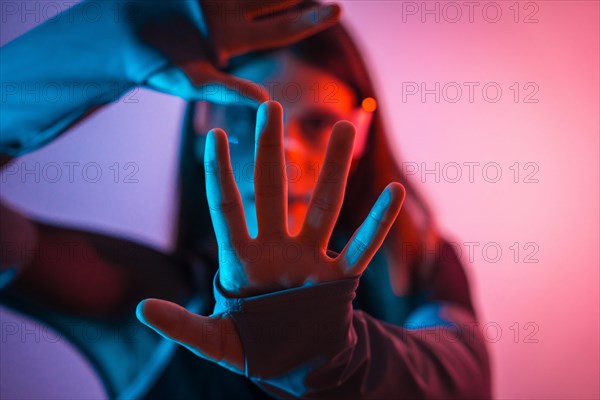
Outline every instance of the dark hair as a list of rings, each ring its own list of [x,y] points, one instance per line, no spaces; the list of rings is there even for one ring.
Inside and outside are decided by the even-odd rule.
[[[374,113],[364,154],[352,167],[353,172],[349,178],[344,204],[332,237],[345,237],[352,233],[365,219],[374,203],[387,184],[393,181],[401,182],[406,188],[407,196],[399,216],[382,247],[390,259],[388,263],[392,287],[398,295],[408,292],[412,272],[418,266],[431,261],[425,259],[425,255],[430,253],[423,250],[438,242],[438,236],[433,217],[426,203],[403,173],[395,156],[381,116],[383,107],[380,102]],[[353,40],[343,24],[339,24],[286,48],[304,61],[328,72],[347,84],[355,91],[358,101],[367,97],[378,99],[366,66]],[[188,104],[183,130],[182,151],[182,180],[192,179],[193,185],[181,185],[181,201],[179,242],[188,248],[205,249],[199,252],[206,257],[214,257],[215,243],[204,192],[202,166],[188,165],[193,159],[194,143],[193,122],[195,103]],[[229,69],[243,62],[253,54],[238,58],[231,63]],[[200,197],[205,204],[197,204]]]

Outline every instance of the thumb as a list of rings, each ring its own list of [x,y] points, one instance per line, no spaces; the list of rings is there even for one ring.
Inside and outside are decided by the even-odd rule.
[[[228,317],[207,317],[195,314],[174,303],[157,299],[147,299],[137,304],[136,315],[140,321],[164,337],[184,346],[197,355],[210,361],[217,363],[230,370],[239,374],[244,374],[244,357],[240,339],[232,319]]]

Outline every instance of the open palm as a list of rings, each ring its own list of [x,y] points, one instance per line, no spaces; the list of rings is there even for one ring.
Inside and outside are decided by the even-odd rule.
[[[300,233],[294,237],[289,234],[287,224],[287,182],[283,144],[283,110],[278,102],[266,102],[259,107],[257,118],[254,179],[258,233],[254,239],[248,234],[242,201],[232,171],[226,133],[220,129],[213,129],[208,134],[205,151],[205,167],[207,196],[219,250],[219,268],[218,283],[225,294],[231,297],[245,297],[268,293],[283,289],[327,282],[360,275],[381,245],[400,210],[405,194],[404,187],[398,183],[390,183],[382,193],[364,222],[357,230],[340,254],[333,257],[328,255],[327,245],[342,207],[346,183],[352,157],[354,134],[354,125],[341,120],[333,128],[324,162]],[[178,305],[160,300],[150,299],[139,304],[138,313],[140,320],[167,337],[184,345],[199,355],[243,374],[244,357],[241,343],[231,319],[227,317],[205,317],[190,313]],[[206,332],[220,333],[206,336]]]

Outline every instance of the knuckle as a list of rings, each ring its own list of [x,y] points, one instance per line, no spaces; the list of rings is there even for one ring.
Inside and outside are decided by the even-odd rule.
[[[337,204],[324,197],[318,197],[313,200],[313,207],[314,207],[319,210],[325,212],[332,212],[337,210]]]
[[[385,223],[382,213],[378,211],[374,210],[373,210],[369,213],[368,217],[372,222],[378,225],[381,225]]]
[[[215,161],[205,161],[204,164],[204,170],[206,175],[213,175],[217,174],[218,170],[218,163]]]
[[[223,200],[209,206],[211,211],[221,214],[228,214],[232,212],[233,211],[239,210],[241,206],[238,202],[234,201],[225,201]]]
[[[189,322],[185,313],[185,309],[177,309],[176,313],[175,311],[176,316],[175,320],[177,321],[173,326],[174,330],[172,336],[176,339],[180,340],[184,338],[185,333],[189,331]]]
[[[367,249],[368,246],[367,243],[362,240],[363,239],[356,238],[353,242],[354,248],[358,251],[362,253],[363,252]]]

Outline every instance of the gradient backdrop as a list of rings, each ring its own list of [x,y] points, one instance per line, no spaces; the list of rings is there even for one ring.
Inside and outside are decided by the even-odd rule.
[[[378,101],[395,136],[396,150],[406,169],[436,211],[442,231],[460,245],[481,315],[481,325],[493,357],[494,395],[500,399],[599,398],[599,2],[593,1],[420,2],[359,0],[343,2],[346,22],[351,26],[373,71],[381,97]],[[86,182],[79,169],[71,183],[64,177],[57,182],[1,174],[2,198],[37,216],[130,238],[165,250],[171,246],[175,200],[176,157],[183,100],[139,89],[128,98],[138,102],[121,101],[105,108],[52,144],[23,158],[27,165],[70,162],[97,163],[103,175],[97,183]],[[102,388],[90,368],[64,340],[56,341],[52,333],[4,309],[0,309],[2,326],[0,346],[0,398],[103,398]],[[46,4],[53,3],[64,9],[69,2],[12,2],[36,10],[28,15],[1,15],[1,43],[6,43],[52,15],[55,11]],[[132,172],[137,183],[127,183],[125,177]],[[9,334],[16,325],[25,335]]]

